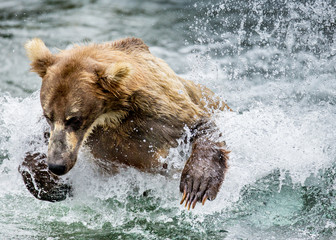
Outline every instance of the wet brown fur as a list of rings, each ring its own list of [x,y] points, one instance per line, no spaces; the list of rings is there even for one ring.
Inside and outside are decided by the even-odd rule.
[[[162,60],[152,55],[142,40],[135,38],[126,38],[112,43],[94,44],[79,46],[52,54],[40,39],[34,39],[27,43],[26,47],[33,71],[39,74],[43,80],[41,90],[41,102],[44,113],[51,126],[51,134],[48,153],[48,161],[53,161],[57,163],[68,164],[73,156],[77,154],[79,148],[84,141],[90,148],[95,157],[106,161],[120,163],[146,170],[152,169],[158,166],[158,157],[167,155],[168,149],[177,145],[176,140],[183,135],[183,128],[187,126],[192,129],[202,121],[210,121],[211,115],[214,109],[229,109],[227,105],[214,96],[210,90],[203,86],[197,85],[176,75],[172,69]],[[208,141],[207,128],[211,134],[213,127],[203,127],[202,133],[195,138],[203,140],[194,145],[192,155],[186,165],[187,170],[183,174],[187,173],[193,166],[187,164],[200,156],[206,161],[219,161],[224,171],[227,167],[227,152],[223,144],[215,141]],[[73,117],[81,117],[80,127],[76,129],[67,122]],[[57,123],[64,127],[63,131],[54,132],[54,127]],[[56,146],[72,153],[67,155],[56,149]],[[222,178],[216,186],[218,192]],[[74,162],[68,166],[67,171],[72,168]],[[68,140],[70,132],[73,144]],[[181,192],[184,187],[182,179]],[[206,143],[199,147],[200,142]],[[53,142],[58,141],[61,145]]]

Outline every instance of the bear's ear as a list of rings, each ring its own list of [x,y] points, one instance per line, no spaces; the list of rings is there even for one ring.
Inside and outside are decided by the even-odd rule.
[[[116,87],[123,83],[123,81],[131,75],[132,68],[131,64],[124,62],[117,62],[119,63],[114,63],[105,68],[101,67],[99,67],[96,71],[96,72],[98,76],[98,82],[101,86],[101,87],[110,92],[114,92]]]
[[[47,68],[52,65],[55,61],[55,57],[46,46],[42,40],[37,38],[34,38],[26,43],[25,46],[25,50],[26,48],[27,55],[31,62],[31,70],[34,72],[38,73],[38,75],[42,78],[44,77],[47,71]]]

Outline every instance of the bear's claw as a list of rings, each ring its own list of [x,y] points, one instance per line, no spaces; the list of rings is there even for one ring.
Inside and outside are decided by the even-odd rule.
[[[182,205],[185,201],[185,207],[188,208],[189,211],[191,206],[192,209],[194,209],[198,201],[199,202],[203,203],[202,204],[203,207],[207,199],[213,200],[216,197],[210,198],[208,197],[207,193],[205,193],[204,194],[205,191],[199,191],[195,194],[194,190],[191,194],[189,193],[187,193],[187,185],[185,185],[183,192],[182,201],[181,199],[180,205]],[[203,196],[201,192],[204,192]],[[217,194],[216,192],[215,195]]]
[[[207,199],[207,195],[205,194],[202,200],[202,205],[204,206],[205,203]]]
[[[185,203],[185,207],[189,206],[188,207],[188,209],[189,211],[191,206],[192,208],[193,209],[194,209],[196,205],[196,204],[199,199],[197,197],[195,197],[200,194],[194,195],[194,197],[190,197],[189,199],[190,194],[188,193],[187,192],[187,185],[185,185],[183,193],[182,200],[181,199],[180,205],[182,205],[184,201],[186,201]],[[207,197],[206,195],[206,193],[202,199],[202,204],[203,206],[205,202]]]
[[[185,201],[185,207],[188,208],[189,211],[191,206],[192,209],[194,209],[198,201],[202,203],[202,207],[204,205],[207,199],[210,200],[216,199],[215,198],[216,196],[220,186],[221,181],[220,183],[215,184],[211,189],[202,189],[200,188],[196,190],[194,188],[193,191],[191,193],[189,192],[186,184],[185,187],[184,187],[182,199],[180,203],[182,205]]]

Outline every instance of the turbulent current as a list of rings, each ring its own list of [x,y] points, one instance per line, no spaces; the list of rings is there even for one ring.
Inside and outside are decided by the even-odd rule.
[[[90,0],[82,1],[22,0],[0,1],[0,239],[336,239],[336,20],[336,2],[332,0],[310,1],[276,0],[181,1],[177,0],[125,1]],[[166,176],[140,172],[132,168],[124,169],[112,178],[100,174],[87,149],[82,149],[75,167],[66,176],[74,187],[74,196],[57,204],[36,200],[27,190],[17,169],[26,151],[47,151],[40,134],[49,127],[42,115],[39,99],[40,78],[29,70],[29,63],[23,48],[24,42],[34,37],[42,38],[53,52],[80,43],[112,41],[127,36],[141,37],[149,46],[152,53],[166,61],[181,76],[207,86],[223,98],[234,111],[218,113],[215,118],[230,151],[229,169],[220,192],[216,199],[189,212],[180,205],[179,172],[172,172]],[[191,147],[181,142],[180,146],[171,150],[167,158],[168,168],[182,169]]]

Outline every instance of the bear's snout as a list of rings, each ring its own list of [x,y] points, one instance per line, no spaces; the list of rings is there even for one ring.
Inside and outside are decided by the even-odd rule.
[[[72,169],[76,162],[77,158],[77,151],[75,152],[70,152],[66,151],[62,152],[58,151],[58,149],[49,149],[47,161],[48,166],[50,171],[56,175],[63,175],[70,171]]]
[[[67,169],[65,165],[62,165],[49,163],[48,166],[49,170],[53,173],[57,175],[64,175],[67,171]]]
[[[77,141],[78,138],[73,132],[73,137],[72,135],[61,128],[59,128],[52,132],[49,142],[47,163],[50,171],[57,175],[63,175],[70,171],[75,164],[77,159],[78,150],[80,146],[80,142]],[[76,141],[73,141],[74,138]],[[72,136],[72,138],[68,137]]]

